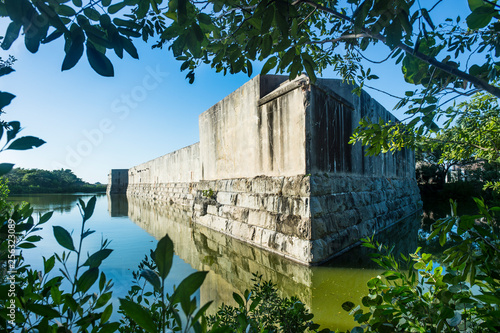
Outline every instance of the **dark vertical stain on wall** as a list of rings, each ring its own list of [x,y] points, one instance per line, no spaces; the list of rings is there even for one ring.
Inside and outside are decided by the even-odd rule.
[[[314,103],[322,107],[315,109],[314,126],[315,128],[313,142],[316,166],[316,169],[326,172],[352,172],[352,156],[351,147],[349,140],[352,133],[352,108],[335,99],[328,95],[319,93],[314,95]]]
[[[317,120],[318,132],[319,136],[318,140],[317,145],[314,150],[317,158],[318,167],[323,168],[327,167],[329,162],[328,157],[328,150],[329,144],[328,135],[329,113],[324,111],[328,109],[327,99],[322,101],[315,101],[318,103],[315,105],[322,105],[321,111]],[[317,93],[313,96],[317,97]]]
[[[281,137],[279,141],[280,145],[280,150],[279,152],[280,160],[278,164],[280,168],[285,166],[285,156],[286,155],[285,148],[285,140],[286,136],[284,135],[285,131],[285,124],[284,115],[283,111],[287,109],[286,100],[287,99],[279,99],[280,103],[279,103],[277,112],[279,121],[279,130]]]
[[[257,118],[258,140],[260,147],[258,150],[259,156],[258,155],[259,161],[258,160],[259,165],[259,170],[263,170],[263,151],[262,142],[263,135],[262,120],[263,106],[257,108]]]
[[[274,118],[274,111],[276,108],[277,102],[278,101],[274,100],[270,103],[268,110],[267,108],[267,118],[268,132],[269,150],[270,166],[270,170],[274,170],[274,136],[273,128]]]

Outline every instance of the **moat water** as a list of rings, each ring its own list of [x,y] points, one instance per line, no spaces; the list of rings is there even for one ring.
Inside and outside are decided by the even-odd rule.
[[[107,276],[114,280],[114,299],[125,296],[132,280],[132,273],[140,262],[156,245],[157,240],[168,234],[174,243],[176,254],[172,270],[167,280],[170,288],[180,283],[182,279],[197,270],[210,271],[196,298],[203,304],[211,300],[215,301],[208,312],[213,314],[221,303],[234,305],[232,292],[243,293],[245,289],[251,289],[253,273],[262,275],[264,280],[270,280],[277,284],[283,296],[298,296],[310,309],[315,316],[313,320],[325,328],[345,330],[355,326],[355,321],[341,308],[342,302],[349,301],[359,304],[368,291],[366,283],[370,278],[379,274],[380,270],[372,263],[363,249],[358,247],[320,267],[306,267],[271,253],[256,248],[191,222],[190,213],[178,207],[119,196],[98,195],[94,214],[85,226],[97,231],[85,239],[87,251],[97,250],[102,238],[111,240],[110,248],[115,251],[100,266]],[[64,195],[51,194],[10,197],[14,201],[29,201],[37,212],[55,211],[53,217],[39,233],[43,237],[36,249],[24,250],[26,261],[38,270],[43,267],[42,256],[49,257],[55,252],[61,253],[63,249],[57,243],[52,233],[52,226],[61,225],[73,234],[75,241],[81,227],[81,217],[77,205],[78,199],[88,200],[92,196],[85,194]],[[421,219],[419,215],[414,217],[381,234],[381,240],[388,244],[395,244],[404,253],[413,252],[416,248]]]

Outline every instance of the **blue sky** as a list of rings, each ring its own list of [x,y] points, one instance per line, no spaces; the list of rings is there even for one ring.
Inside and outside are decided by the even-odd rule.
[[[245,74],[224,76],[207,66],[197,69],[195,84],[189,84],[179,69],[181,63],[176,61],[168,50],[150,49],[150,45],[137,41],[140,59],[136,60],[125,54],[124,59],[119,59],[110,52],[107,53],[115,66],[115,78],[104,78],[93,72],[84,55],[75,68],[64,72],[60,70],[64,55],[62,39],[42,46],[36,54],[29,53],[24,47],[23,38],[19,38],[8,51],[0,50],[0,56],[5,60],[10,53],[18,59],[14,66],[15,72],[0,79],[0,91],[7,91],[17,96],[5,110],[4,120],[19,120],[24,128],[21,135],[34,135],[48,142],[43,147],[27,151],[7,151],[0,154],[0,162],[16,163],[16,167],[48,169],[70,168],[85,181],[106,183],[109,170],[113,168],[128,168],[199,141],[197,116],[250,79]],[[379,75],[380,79],[369,84],[401,96],[408,87],[403,81],[400,67],[390,62],[374,68],[373,74]],[[391,111],[396,100],[371,90],[366,91]],[[380,60],[384,58],[383,52],[372,55],[373,60]],[[5,30],[7,21],[0,21],[0,36]],[[335,77],[331,71],[326,71],[323,77]],[[254,73],[260,72],[260,64],[255,64]],[[396,112],[396,116],[401,118],[401,112]]]

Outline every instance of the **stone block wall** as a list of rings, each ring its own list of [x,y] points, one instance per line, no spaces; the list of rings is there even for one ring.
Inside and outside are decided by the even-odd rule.
[[[311,255],[310,240],[312,232],[310,221],[310,185],[308,176],[301,175],[293,177],[273,177],[261,176],[253,178],[244,178],[223,180],[201,181],[198,185],[198,193],[194,201],[193,214],[194,220],[200,224],[243,241],[282,255],[296,261],[307,263],[312,261]],[[207,196],[207,192],[213,192],[213,196]]]
[[[175,204],[192,208],[197,191],[197,187],[198,183],[182,183],[153,183],[133,184],[128,187],[127,194],[128,196],[145,198],[149,200],[158,201],[171,204]]]
[[[345,251],[364,237],[370,236],[375,232],[379,232],[403,220],[420,209],[420,195],[418,187],[413,178],[403,178],[371,177],[347,174],[324,173],[311,176],[311,228],[313,232],[311,236],[313,252],[312,256],[320,262],[331,257],[333,253],[337,256],[340,249]]]

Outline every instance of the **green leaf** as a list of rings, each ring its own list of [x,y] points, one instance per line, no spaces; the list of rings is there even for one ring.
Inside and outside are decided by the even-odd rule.
[[[102,291],[103,291],[104,288],[106,283],[106,277],[104,273],[102,271],[99,279],[99,290]]]
[[[305,53],[302,53],[301,55],[303,60],[303,64],[306,70],[307,74],[312,82],[315,82],[316,80],[316,75],[314,69],[315,66],[312,58],[309,54]]]
[[[46,213],[40,217],[39,222],[39,224],[43,224],[45,223],[52,217],[53,213],[54,212],[48,212]]]
[[[78,62],[82,56],[84,51],[84,40],[85,40],[83,31],[79,26],[73,25],[71,29],[70,38],[65,43],[70,46],[67,49],[65,58],[64,58],[61,70],[63,71],[68,70],[74,67]]]
[[[17,246],[20,248],[28,249],[30,248],[34,248],[37,246],[31,243],[22,243]]]
[[[108,7],[108,13],[110,14],[114,14],[121,10],[122,9],[126,6],[125,2],[121,2],[121,3],[114,4]]]
[[[75,250],[72,238],[68,231],[63,228],[59,226],[53,226],[53,232],[57,242],[62,246],[67,249],[71,251],[75,251]]]
[[[129,317],[134,321],[141,327],[147,331],[151,333],[156,333],[157,331],[156,325],[149,311],[140,305],[128,300],[120,298],[120,307],[125,313]]]
[[[49,21],[52,26],[61,31],[67,32],[67,29],[63,20],[64,19],[66,20],[67,18],[62,18],[55,12],[53,8],[44,3],[40,1],[36,1],[35,5],[39,10]]]
[[[442,247],[446,243],[446,239],[447,233],[445,232],[441,232],[441,234],[439,236],[439,243]]]
[[[80,291],[84,293],[88,291],[96,281],[98,279],[99,275],[99,269],[94,267],[93,267],[83,273],[80,277],[77,282],[77,291]]]
[[[9,74],[15,71],[14,70],[14,69],[10,67],[2,67],[4,68],[0,68],[0,76],[8,75]]]
[[[272,48],[273,40],[270,34],[268,34],[264,36],[262,40],[262,44],[261,55],[262,59],[264,59],[268,57],[270,53]]]
[[[120,323],[116,322],[110,322],[112,323],[107,323],[102,326],[99,330],[99,333],[111,333],[119,331],[120,325],[121,327]],[[102,318],[101,321],[102,323]]]
[[[170,271],[172,264],[173,260],[174,248],[173,242],[171,240],[168,235],[165,235],[158,243],[154,253],[154,260],[157,266],[159,273],[161,279],[164,280],[168,275]]]
[[[489,24],[493,17],[496,13],[495,9],[491,6],[482,6],[475,9],[466,19],[467,24],[470,29],[475,30],[480,29],[485,27]]]
[[[60,304],[61,302],[62,291],[57,287],[55,286],[51,286],[50,291],[52,299],[53,299],[55,304]]]
[[[500,299],[494,295],[492,294],[485,294],[481,295],[476,295],[473,297],[479,300],[488,304],[495,304],[499,305],[500,303]]]
[[[60,5],[56,7],[55,8],[56,12],[62,16],[66,16],[68,17],[76,15],[76,14],[75,10],[71,7],[66,5]]]
[[[121,37],[121,41],[123,48],[131,57],[135,59],[139,59],[139,56],[136,47],[135,47],[130,39],[120,36]]]
[[[84,209],[84,221],[85,221],[89,220],[92,216],[95,208],[96,200],[96,196],[93,196],[87,203]]]
[[[482,6],[485,5],[484,1],[482,0],[468,0],[468,4],[471,11],[473,11],[477,8]]]
[[[37,235],[32,235],[34,236],[30,236],[25,239],[28,242],[37,242],[41,240],[42,238],[41,236]]]
[[[101,16],[99,12],[93,8],[89,7],[88,7],[84,9],[84,14],[90,19],[94,21],[99,21],[100,17]]]
[[[171,298],[171,304],[175,304],[180,302],[185,303],[191,296],[193,294],[198,290],[204,281],[207,273],[209,273],[205,271],[197,272],[190,275],[183,280],[176,289]]]
[[[102,76],[109,77],[114,76],[114,69],[112,64],[110,60],[103,54],[96,49],[91,43],[87,43],[87,57],[89,62],[91,66],[96,72]]]
[[[13,122],[9,122],[8,124],[10,128],[7,132],[7,141],[11,141],[12,139],[16,137],[16,136],[20,130],[20,122],[16,121],[11,121]]]
[[[11,102],[16,96],[10,93],[6,92],[0,92],[0,110],[11,103]]]
[[[113,312],[113,307],[112,303],[106,307],[101,316],[101,322],[105,322],[109,320],[110,317]]]
[[[192,31],[193,31],[196,38],[196,39],[200,42],[204,40],[204,36],[203,32],[198,24],[194,23],[193,23],[191,27]]]
[[[350,312],[355,306],[356,305],[352,302],[348,301],[342,304],[342,309],[347,312]]]
[[[18,38],[22,24],[20,23],[15,22],[11,22],[8,27],[1,45],[2,49],[7,50],[11,47],[12,43]]]
[[[83,265],[84,266],[89,266],[90,268],[99,267],[103,260],[107,258],[112,252],[114,250],[108,249],[102,249],[93,254],[87,259]]]
[[[239,306],[244,307],[245,303],[242,297],[237,293],[233,292],[233,298]]]
[[[428,9],[422,8],[422,10],[421,11],[424,18],[432,29],[434,30],[436,29],[434,24],[433,23],[427,10]]]
[[[454,315],[452,318],[446,319],[447,323],[452,327],[455,327],[459,325],[462,320],[462,316],[461,316],[460,312],[456,311],[455,310]]]
[[[160,291],[161,289],[161,282],[159,277],[157,273],[149,269],[146,269],[141,271],[140,276],[141,276],[153,286],[155,290]]]
[[[44,273],[46,274],[50,272],[53,268],[55,264],[55,256],[52,256],[48,258],[50,259],[45,259],[45,257],[43,257],[44,267]]]
[[[14,165],[15,164],[7,163],[0,163],[0,176],[2,176],[10,172],[12,169]]]
[[[110,6],[110,5],[112,1],[113,0],[102,0],[101,3],[104,7],[106,7]]]
[[[186,23],[187,19],[187,0],[177,0],[177,18],[178,22],[180,25],[184,25]]]
[[[210,306],[213,302],[214,301],[210,301],[208,302],[200,308],[197,312],[193,317],[193,322],[197,322],[200,317],[205,314],[206,311]]]
[[[30,136],[26,136],[17,139],[10,144],[6,149],[13,150],[26,150],[39,147],[45,143],[45,141],[36,137]]]
[[[72,0],[73,4],[78,7],[82,7],[83,3],[82,4],[82,0]]]
[[[280,67],[283,69],[284,69],[289,65],[296,55],[296,51],[295,47],[291,47],[283,56],[281,59]]]
[[[137,8],[135,12],[138,19],[142,19],[145,17],[149,10],[150,6],[150,1],[146,1],[141,1],[136,8]]]
[[[266,74],[272,69],[276,67],[277,62],[277,58],[278,57],[274,56],[268,59],[264,65],[261,71],[261,75],[265,75]]]
[[[250,312],[256,309],[256,308],[260,303],[262,299],[259,297],[255,297],[252,301],[251,306],[250,304],[249,310]]]
[[[108,303],[112,296],[112,292],[108,292],[103,294],[97,299],[96,303],[95,308],[100,308]]]
[[[17,22],[22,20],[24,16],[25,12],[26,4],[30,5],[28,1],[24,0],[6,0],[1,2],[5,4],[5,8],[12,21]]]
[[[54,318],[61,317],[61,316],[58,311],[55,310],[50,307],[51,306],[33,303],[28,303],[26,306],[28,310],[32,311],[34,313],[47,318]]]
[[[206,25],[210,25],[212,23],[211,18],[210,16],[204,13],[200,13],[199,15],[198,13],[198,18],[199,22],[204,24]]]

